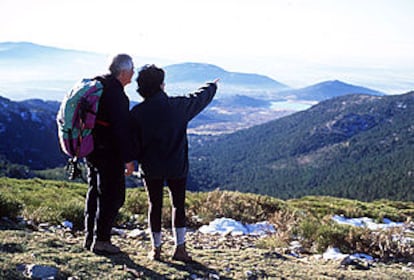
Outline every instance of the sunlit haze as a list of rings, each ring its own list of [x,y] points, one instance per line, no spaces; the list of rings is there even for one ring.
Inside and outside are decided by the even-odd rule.
[[[185,0],[167,1],[153,0],[149,1],[127,0],[106,1],[100,0],[69,0],[65,1],[51,0],[0,0],[0,42],[13,41],[27,41],[48,46],[105,53],[127,52],[138,57],[161,58],[174,63],[191,61],[211,63],[230,71],[262,74],[293,87],[300,87],[331,79],[338,79],[380,90],[389,90],[391,94],[414,89],[414,64],[414,0],[294,0],[288,1],[266,0],[213,0],[205,1]],[[138,66],[152,61],[137,61]]]

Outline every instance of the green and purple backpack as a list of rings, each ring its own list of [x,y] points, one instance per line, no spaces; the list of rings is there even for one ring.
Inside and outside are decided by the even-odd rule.
[[[96,122],[96,117],[99,106],[100,98],[103,92],[103,85],[98,79],[83,79],[75,85],[64,97],[57,115],[58,136],[61,149],[67,155],[73,158],[78,159],[85,157],[93,151],[94,145],[92,131]]]

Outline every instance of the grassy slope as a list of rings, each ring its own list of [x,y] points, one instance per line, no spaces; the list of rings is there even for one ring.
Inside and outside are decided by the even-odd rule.
[[[59,279],[75,276],[81,279],[184,279],[196,276],[213,279],[214,274],[222,279],[310,279],[410,279],[414,272],[407,265],[393,262],[388,264],[381,262],[366,271],[340,268],[338,262],[321,260],[317,254],[306,255],[302,258],[295,258],[287,254],[287,246],[282,239],[265,246],[265,241],[257,242],[243,238],[204,236],[195,232],[188,234],[188,247],[198,263],[186,266],[182,263],[169,260],[169,252],[172,247],[171,234],[166,231],[163,251],[165,262],[149,262],[146,257],[150,244],[148,236],[135,239],[114,236],[113,241],[121,246],[123,254],[111,257],[99,256],[81,249],[82,234],[78,231],[72,233],[59,229],[49,231],[35,231],[2,221],[0,229],[0,279],[24,279],[16,269],[19,264],[36,264],[49,265],[59,269]],[[351,217],[368,216],[375,218],[389,217],[395,220],[413,219],[414,203],[406,202],[378,201],[370,203],[327,197],[310,197],[294,200],[284,201],[269,197],[257,195],[215,191],[208,193],[188,193],[187,199],[189,219],[194,227],[198,225],[190,217],[197,214],[206,223],[216,216],[225,216],[248,222],[267,220],[276,222],[294,221],[293,217],[276,219],[275,216],[283,217],[280,213],[300,213],[318,220],[326,220],[326,216],[334,214],[344,214]],[[50,221],[58,223],[72,214],[74,220],[81,219],[86,186],[82,184],[72,184],[58,181],[32,180],[16,180],[0,178],[0,197],[12,197],[24,203],[22,214],[39,222]],[[142,189],[128,190],[127,200],[123,210],[124,221],[133,212],[145,217],[146,198]],[[133,222],[135,226],[145,228],[142,217]],[[166,225],[171,221],[165,220]]]

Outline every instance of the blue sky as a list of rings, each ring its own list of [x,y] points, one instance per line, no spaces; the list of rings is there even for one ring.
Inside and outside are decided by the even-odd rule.
[[[162,58],[174,62],[194,61],[211,63],[231,71],[260,73],[297,88],[325,80],[338,79],[377,89],[387,88],[394,91],[414,89],[414,84],[410,81],[414,73],[414,16],[414,1],[410,0],[228,0],[178,0],[172,1],[150,0],[118,0],[114,1],[94,0],[0,0],[0,41],[28,41],[40,44],[65,48],[107,53],[127,52],[137,56]]]

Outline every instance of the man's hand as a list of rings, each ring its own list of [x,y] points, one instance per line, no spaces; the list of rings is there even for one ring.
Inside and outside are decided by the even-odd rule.
[[[133,161],[126,163],[125,166],[126,167],[125,171],[125,175],[128,176],[132,175],[134,170],[135,170],[135,165]]]

